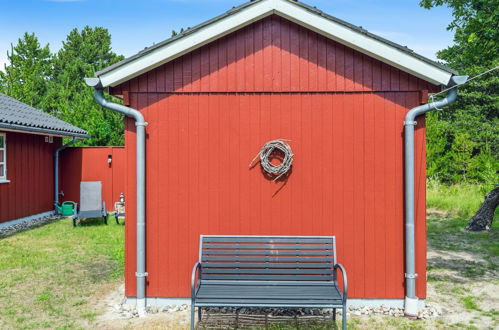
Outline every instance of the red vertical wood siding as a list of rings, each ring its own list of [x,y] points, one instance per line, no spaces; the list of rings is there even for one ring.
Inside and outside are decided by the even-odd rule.
[[[114,88],[111,93],[129,92],[131,106],[141,110],[147,121],[147,239],[148,297],[189,297],[190,270],[197,257],[199,234],[332,235],[337,235],[339,261],[345,265],[350,279],[350,296],[356,298],[402,298],[404,294],[403,118],[409,109],[419,104],[419,90],[436,90],[434,86],[281,18],[271,16]],[[424,119],[420,119],[416,131],[416,211],[418,296],[426,297],[425,268],[425,134]],[[289,138],[295,157],[292,172],[286,180],[275,183],[264,176],[259,166],[249,169],[248,165],[264,143],[277,138]],[[135,289],[135,182],[131,180],[127,186],[126,271],[126,296],[134,296]],[[132,120],[127,120],[126,131],[127,177],[135,177],[135,128]]]
[[[9,132],[4,132],[0,130],[0,133],[5,133],[7,138],[7,179],[11,181],[8,183],[0,183],[0,223],[53,210],[53,155],[56,149],[60,144],[60,138],[54,138],[54,143],[49,143],[45,142],[45,136],[32,134]]]
[[[124,147],[73,147],[62,150],[60,154],[60,186],[59,190],[64,192],[64,196],[60,196],[60,201],[74,201],[79,203],[80,195],[80,181],[102,181],[102,195],[108,210],[114,210],[114,203],[118,201],[121,193],[125,193],[126,167]],[[108,156],[112,155],[112,163],[108,164]]]

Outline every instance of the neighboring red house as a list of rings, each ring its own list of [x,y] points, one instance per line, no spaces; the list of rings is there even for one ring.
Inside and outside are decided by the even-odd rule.
[[[403,121],[408,110],[427,101],[426,95],[448,84],[454,72],[407,49],[301,3],[285,0],[261,0],[247,3],[97,73],[100,88],[108,88],[109,94],[123,98],[125,105],[140,110],[146,121],[146,251],[148,304],[159,304],[170,301],[161,299],[189,297],[191,268],[198,259],[199,234],[320,235],[337,235],[338,259],[348,270],[350,298],[375,299],[373,303],[402,306],[404,295],[404,232]],[[136,249],[135,122],[128,117],[125,132],[127,158],[126,296],[133,298],[136,294]],[[425,120],[420,118],[416,127],[416,222],[417,296],[426,298],[425,137]],[[275,182],[266,178],[258,166],[250,170],[248,165],[265,142],[278,138],[289,139],[295,158],[291,173],[285,181]]]
[[[85,131],[3,94],[0,94],[0,223],[5,223],[11,220],[27,220],[48,215],[54,210],[54,153],[61,144],[62,137],[75,137],[84,138],[88,136]]]

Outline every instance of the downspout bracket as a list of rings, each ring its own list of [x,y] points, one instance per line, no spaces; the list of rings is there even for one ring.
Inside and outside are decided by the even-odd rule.
[[[404,125],[406,126],[411,125],[415,125],[413,126],[417,125],[417,121],[404,121]]]
[[[137,272],[135,274],[136,277],[146,277],[148,276],[148,272],[141,273]]]
[[[413,274],[405,273],[405,278],[409,278],[414,279],[418,277],[418,274],[416,273]]]

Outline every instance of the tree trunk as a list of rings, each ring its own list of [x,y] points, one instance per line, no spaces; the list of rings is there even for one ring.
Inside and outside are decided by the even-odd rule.
[[[499,187],[496,187],[486,195],[483,203],[480,208],[477,212],[469,221],[468,225],[466,229],[469,231],[481,231],[488,230],[491,228],[495,210],[499,204]]]

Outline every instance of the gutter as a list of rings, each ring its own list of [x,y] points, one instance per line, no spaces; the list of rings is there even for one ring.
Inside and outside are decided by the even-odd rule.
[[[146,239],[145,234],[145,143],[145,127],[147,125],[142,114],[138,110],[122,105],[108,101],[104,98],[103,93],[104,89],[99,78],[84,78],[87,85],[94,88],[94,98],[97,103],[106,108],[123,114],[134,119],[136,127],[136,204],[136,251],[137,255],[136,260],[136,306],[139,316],[145,316],[146,310],[146,302],[145,293],[147,272],[146,269],[145,243]]]
[[[66,131],[61,131],[49,129],[35,127],[19,125],[19,124],[4,123],[0,123],[0,129],[3,129],[18,132],[16,131],[26,132],[43,135],[51,135],[61,137],[69,137],[86,138],[90,137],[87,134],[83,133],[72,132]]]
[[[72,137],[74,138],[69,142],[63,145],[57,149],[56,150],[54,154],[54,206],[60,205],[59,204],[59,155],[60,151],[61,151],[72,145],[76,143],[77,139],[76,137]],[[56,206],[55,209],[56,214],[58,214],[58,211]]]
[[[415,156],[414,149],[414,128],[417,123],[415,119],[418,116],[433,110],[438,110],[453,103],[457,98],[457,87],[450,89],[448,94],[444,99],[434,102],[418,106],[410,110],[407,114],[404,121],[405,165],[405,264],[406,292],[405,303],[405,315],[412,317],[418,316],[419,308],[418,298],[416,296],[416,281],[417,275],[415,271],[415,236],[414,221],[415,217],[414,192],[414,160]],[[456,86],[463,84],[467,81],[468,76],[453,76],[450,81],[449,87]]]

